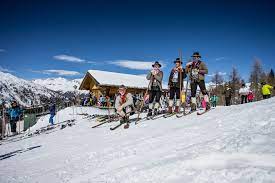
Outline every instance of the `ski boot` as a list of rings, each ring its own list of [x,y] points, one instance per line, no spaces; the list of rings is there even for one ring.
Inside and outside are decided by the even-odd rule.
[[[152,115],[152,109],[149,109],[147,116],[147,117],[151,117]]]
[[[168,114],[172,114],[172,107],[168,107]]]
[[[159,114],[158,109],[155,108],[154,111],[154,116],[158,115]]]
[[[192,103],[191,104],[191,109],[192,113],[194,111],[196,111],[196,104]]]
[[[175,110],[174,111],[175,113],[179,113],[179,106],[175,106]]]
[[[209,102],[207,102],[206,105],[206,111],[210,110],[211,108],[211,106]]]
[[[127,116],[123,118],[126,120],[124,120],[126,124],[124,125],[124,129],[128,129],[129,127],[129,118]]]

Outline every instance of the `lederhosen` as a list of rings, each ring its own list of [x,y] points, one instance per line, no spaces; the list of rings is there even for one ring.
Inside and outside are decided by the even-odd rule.
[[[199,80],[199,73],[196,74],[198,75],[195,75],[192,73],[193,69],[199,69],[199,67],[201,63],[201,61],[196,61],[198,62],[193,62],[191,66],[191,70],[190,74],[191,84],[190,82],[191,88],[191,97],[196,97],[197,87],[198,85],[203,95],[207,95],[206,87],[205,85],[205,81],[203,80]]]
[[[153,102],[155,98],[155,102],[158,103],[159,103],[161,95],[161,91],[160,88],[157,83],[156,79],[155,78],[152,82],[151,89],[149,93],[149,103],[153,103]]]

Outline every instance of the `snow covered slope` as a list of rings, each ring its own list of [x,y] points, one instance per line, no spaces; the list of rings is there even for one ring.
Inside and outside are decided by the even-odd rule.
[[[59,78],[55,78],[39,79],[33,80],[34,83],[41,85],[49,89],[56,91],[60,91],[64,93],[69,92],[71,92],[75,91],[74,86],[78,86],[76,87],[79,88],[80,84],[82,81],[82,79],[78,79],[70,80],[64,78],[58,77]]]
[[[33,104],[38,104],[42,101],[48,100],[49,99],[53,97],[60,97],[57,93],[42,86],[26,80],[17,77],[13,75],[8,73],[0,72],[0,79],[1,77],[0,84],[0,98],[2,98],[9,101],[14,100],[18,101],[21,105],[29,106],[31,100],[35,103]]]
[[[233,183],[271,183],[275,181],[275,98],[264,101],[229,107],[219,107],[201,116],[194,114],[178,119],[174,117],[170,118],[151,121],[144,121],[137,125],[131,124],[128,130],[121,128],[114,131],[108,130],[113,123],[107,124],[93,130],[90,126],[97,122],[83,119],[78,115],[76,125],[49,134],[45,134],[9,144],[1,144],[0,149],[1,155],[17,150],[24,149],[35,146],[40,148],[24,151],[8,158],[0,161],[0,183],[13,183],[17,182],[26,183],[38,182],[43,183],[89,183],[165,183]],[[64,116],[71,117],[67,111]],[[82,108],[78,108],[78,114]],[[92,113],[97,111],[89,111]]]

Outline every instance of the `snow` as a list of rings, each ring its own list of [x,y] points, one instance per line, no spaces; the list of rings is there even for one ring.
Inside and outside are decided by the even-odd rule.
[[[105,124],[95,129],[90,127],[98,122],[94,120],[83,119],[82,115],[69,115],[83,113],[104,113],[108,112],[92,108],[73,108],[65,109],[58,114],[60,120],[77,118],[76,125],[48,134],[44,134],[13,143],[3,143],[0,147],[1,155],[20,149],[41,145],[41,147],[21,153],[0,161],[0,183],[13,183],[17,182],[26,183],[38,182],[65,183],[97,183],[101,182],[110,183],[147,183],[157,182],[180,183],[184,182],[193,183],[232,183],[271,183],[275,181],[275,97],[264,101],[226,107],[219,107],[201,116],[192,114],[179,119],[175,117],[142,122],[137,125],[131,124],[130,128],[126,130],[122,127],[114,131],[108,129],[116,123]],[[41,119],[37,125],[46,125],[46,120]]]
[[[116,86],[124,85],[127,87],[140,88],[147,89],[149,82],[144,76],[127,74],[121,73],[112,72],[96,70],[88,70],[88,71],[97,81],[100,85],[104,85],[111,86],[115,85]],[[165,84],[163,87],[164,89],[168,87]]]
[[[76,87],[79,88],[80,84],[82,81],[82,79],[78,79],[70,80],[60,77],[56,78],[38,79],[32,81],[35,83],[41,85],[49,89],[56,91],[60,91],[64,93],[68,92],[72,92],[75,91],[74,86],[78,86]]]
[[[59,96],[55,92],[44,87],[40,85],[38,85],[34,83],[17,77],[9,73],[5,73],[0,71],[0,79],[1,77],[0,84],[0,97],[4,99],[9,101],[11,100],[15,100],[19,102],[19,104],[26,106],[30,106],[29,102],[33,100],[36,104],[40,104],[41,98],[48,98],[55,97]]]

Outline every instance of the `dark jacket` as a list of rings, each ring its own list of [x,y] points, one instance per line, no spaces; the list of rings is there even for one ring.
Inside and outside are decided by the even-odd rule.
[[[197,62],[193,62],[187,66],[186,71],[188,73],[190,73],[190,78],[192,83],[195,80],[192,77],[192,70],[194,69],[198,69],[199,71],[198,76],[198,80],[200,81],[205,80],[205,75],[208,74],[208,69],[206,65],[203,61],[198,61],[196,65],[195,63]]]
[[[178,81],[177,83],[173,83],[172,79],[173,79],[174,72],[174,68],[173,68],[170,73],[168,85],[171,87],[181,88],[180,87],[180,79],[181,81],[181,86],[183,89],[183,81],[186,77],[185,69],[182,70],[182,72],[178,72]],[[181,80],[180,78],[181,75]]]
[[[232,94],[233,93],[231,87],[230,89],[229,87],[225,89],[223,93],[224,94],[226,98],[231,98]]]
[[[160,72],[154,76],[153,75],[151,72],[148,73],[146,78],[148,79],[146,80],[150,80],[149,86],[149,90],[151,90],[153,82],[153,78],[152,78],[153,76],[157,83],[157,87],[158,85],[161,92],[162,90],[162,85],[163,73],[162,71],[158,71]]]
[[[57,114],[56,113],[56,108],[55,104],[53,105],[51,105],[49,109],[50,110],[50,114],[53,115]]]

